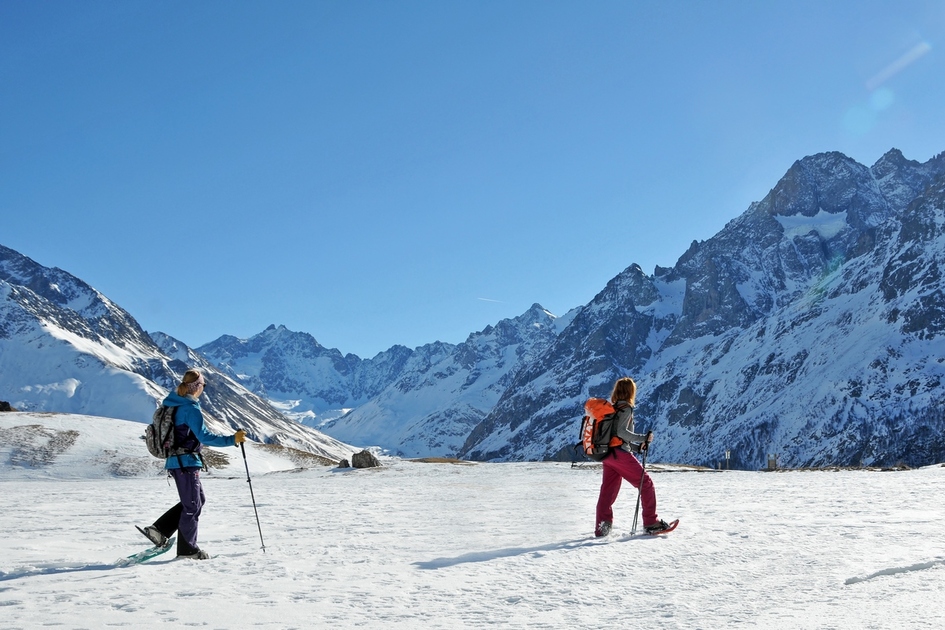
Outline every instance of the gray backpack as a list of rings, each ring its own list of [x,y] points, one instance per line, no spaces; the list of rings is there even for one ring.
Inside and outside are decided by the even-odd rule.
[[[164,459],[174,454],[175,428],[174,418],[176,414],[177,407],[160,406],[155,411],[152,418],[152,423],[146,427],[144,438],[149,452],[156,457]]]

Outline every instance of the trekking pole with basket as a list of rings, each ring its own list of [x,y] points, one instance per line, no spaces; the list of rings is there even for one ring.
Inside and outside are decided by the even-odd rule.
[[[642,471],[639,485],[634,517],[631,535],[635,534],[637,526],[642,493],[642,488],[646,471],[646,460],[650,446],[650,442],[652,431],[648,431],[644,443],[643,456],[641,465],[642,467]]]
[[[249,484],[250,492],[258,529],[263,552],[266,550],[264,542],[259,519],[250,477],[244,444],[241,441],[240,445],[243,457],[247,475],[247,481]]]

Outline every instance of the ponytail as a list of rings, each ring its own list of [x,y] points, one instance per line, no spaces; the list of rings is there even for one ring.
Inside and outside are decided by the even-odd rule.
[[[195,393],[201,384],[205,385],[205,381],[201,373],[195,369],[186,371],[181,383],[176,389],[177,394],[180,396],[186,396]]]

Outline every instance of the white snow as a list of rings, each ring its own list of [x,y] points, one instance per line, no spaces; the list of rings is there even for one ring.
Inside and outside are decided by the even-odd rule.
[[[784,237],[790,239],[796,236],[804,236],[812,231],[816,232],[824,239],[831,239],[848,226],[845,213],[830,213],[821,209],[815,216],[809,217],[802,215],[785,216],[776,214],[775,219],[781,224],[784,230]]]
[[[655,318],[659,319],[667,317],[671,315],[677,315],[681,313],[685,295],[686,285],[686,279],[679,279],[672,282],[668,282],[660,278],[654,278],[654,285],[657,289],[661,298],[646,310],[651,310]]]
[[[124,369],[140,353],[133,349],[122,355],[111,342],[94,343],[51,325],[34,325],[29,333],[0,339],[0,355],[4,369],[0,373],[0,390],[13,406],[20,409],[80,412],[90,410],[113,417],[146,419],[153,412],[155,399],[164,395],[155,384],[139,375]]]
[[[113,563],[148,546],[132,525],[148,524],[176,500],[176,492],[157,471],[120,479],[99,464],[105,450],[133,457],[140,453],[140,424],[100,418],[43,414],[0,414],[0,517],[6,550],[0,559],[0,626],[10,629],[57,625],[71,628],[204,626],[214,628],[730,628],[940,628],[945,624],[945,540],[940,533],[945,510],[940,498],[945,469],[939,466],[905,472],[654,472],[661,517],[682,519],[677,532],[661,538],[629,537],[636,493],[626,487],[616,503],[615,533],[600,541],[591,535],[600,471],[558,463],[436,464],[387,459],[382,469],[352,471],[324,468],[288,473],[292,465],[250,447],[247,456],[266,551],[261,546],[242,459],[236,454],[227,470],[203,476],[208,502],[201,520],[200,545],[215,556],[209,561],[176,560],[171,553],[137,566],[118,568]],[[40,423],[49,432],[83,428],[72,447],[48,465],[31,469],[11,464],[11,427]]]

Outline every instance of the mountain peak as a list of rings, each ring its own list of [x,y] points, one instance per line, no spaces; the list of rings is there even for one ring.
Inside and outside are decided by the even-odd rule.
[[[557,316],[549,311],[540,304],[536,302],[532,304],[532,305],[527,312],[535,317],[543,318],[547,318],[551,320],[557,319]]]
[[[812,217],[823,211],[830,213],[844,211],[849,207],[852,197],[860,190],[868,187],[867,183],[872,179],[869,169],[842,153],[833,151],[809,156],[795,162],[765,199],[769,214],[776,216],[788,216],[801,215]]]
[[[919,163],[906,158],[899,149],[893,148],[888,151],[876,161],[876,162],[871,168],[878,178],[882,178],[887,173],[900,171],[907,166],[919,166]]]

